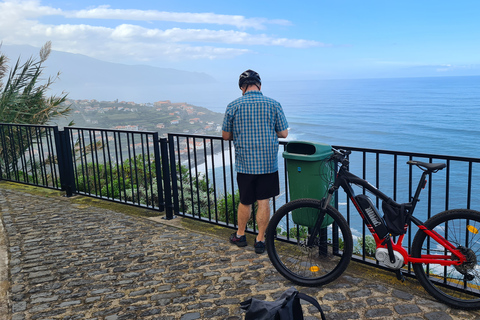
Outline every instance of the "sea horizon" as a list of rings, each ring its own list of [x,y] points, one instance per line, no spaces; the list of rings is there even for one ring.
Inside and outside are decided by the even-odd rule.
[[[331,144],[365,148],[478,158],[480,149],[477,142],[480,137],[480,76],[460,76],[456,77],[434,77],[330,80],[279,81],[262,84],[262,93],[280,102],[283,108],[290,127],[288,140],[303,140]],[[225,92],[223,98],[214,101],[215,96],[209,95],[191,103],[205,107],[213,111],[224,113],[227,103],[240,96],[239,92]]]

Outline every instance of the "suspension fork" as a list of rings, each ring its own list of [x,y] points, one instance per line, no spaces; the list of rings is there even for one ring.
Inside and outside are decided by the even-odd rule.
[[[313,246],[314,242],[316,238],[317,234],[320,234],[321,226],[326,214],[326,205],[322,203],[318,217],[316,222],[313,228],[310,233],[310,236],[308,237],[307,246],[309,247]],[[322,201],[325,201],[326,204],[325,197]],[[331,195],[330,198],[331,200]]]
[[[331,203],[332,198],[335,193],[339,188],[339,186],[343,180],[344,179],[340,178],[337,174],[334,185],[328,190],[328,192],[327,197],[322,199],[322,203],[320,209],[319,215],[315,224],[315,225],[310,233],[311,236],[308,239],[307,246],[313,246],[313,242],[315,241],[317,234],[319,234],[321,229],[321,226],[326,214],[326,210],[329,203]]]
[[[335,193],[340,187],[342,185],[344,185],[345,179],[341,176],[341,172],[343,169],[343,167],[341,167],[335,179],[335,181],[332,187],[329,188],[327,196],[322,200],[324,201],[321,208],[324,210],[326,209],[329,203],[331,203],[332,198]]]

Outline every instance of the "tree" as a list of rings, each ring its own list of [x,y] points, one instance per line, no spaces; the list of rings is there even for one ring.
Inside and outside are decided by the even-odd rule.
[[[45,124],[52,118],[67,114],[70,110],[69,106],[64,104],[68,94],[63,93],[59,96],[46,97],[46,93],[50,86],[60,77],[58,72],[55,78],[49,77],[43,84],[41,76],[44,70],[44,64],[51,52],[51,42],[49,41],[41,48],[38,60],[31,57],[25,63],[21,64],[19,57],[13,69],[10,72],[6,82],[1,82],[8,72],[8,58],[0,52],[0,120],[5,123],[28,124]]]
[[[22,64],[19,57],[13,68],[8,72],[8,58],[0,52],[0,122],[16,124],[39,125],[45,124],[52,118],[68,114],[70,107],[64,104],[68,94],[63,92],[60,96],[53,96],[47,97],[47,92],[51,85],[58,79],[59,73],[54,78],[42,79],[42,75],[45,67],[43,65],[51,53],[51,42],[49,41],[41,48],[38,59],[32,57]],[[23,163],[23,171],[34,171],[34,160],[25,156],[26,152],[42,139],[44,132],[43,128],[28,126],[0,126],[0,175],[9,174],[13,172],[19,173],[19,163]],[[53,156],[48,154],[48,161],[56,161],[49,157]],[[8,73],[8,76],[5,82],[2,81]]]

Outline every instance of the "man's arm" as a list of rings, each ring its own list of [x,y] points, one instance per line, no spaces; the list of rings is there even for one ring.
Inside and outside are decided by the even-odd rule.
[[[233,133],[231,132],[227,132],[222,130],[222,138],[225,140],[233,140]]]
[[[277,132],[276,133],[278,138],[287,138],[288,134],[288,129],[285,130]]]

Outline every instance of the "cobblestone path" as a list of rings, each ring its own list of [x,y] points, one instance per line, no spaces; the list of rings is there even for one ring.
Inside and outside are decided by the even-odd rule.
[[[2,182],[0,186],[0,216],[3,221],[9,260],[8,286],[0,288],[8,291],[8,314],[0,316],[2,320],[45,319],[103,319],[107,320],[138,319],[244,319],[238,304],[251,297],[272,300],[293,285],[281,277],[270,264],[268,256],[255,254],[252,247],[238,248],[226,242],[226,237],[212,233],[204,234],[202,224],[197,224],[197,232],[180,226],[182,218],[174,219],[179,226],[173,226],[163,222],[89,205],[78,204],[70,198],[62,197],[59,192],[49,196],[33,194],[17,187],[13,188]],[[382,271],[364,266],[350,267],[341,278],[321,288],[296,288],[316,297],[326,313],[328,319],[429,319],[433,320],[452,319],[480,319],[480,313],[452,309],[435,301],[419,289],[415,279],[407,279],[406,284],[399,283],[392,272],[381,276]],[[307,319],[315,319],[312,308],[305,304],[304,309]],[[394,282],[383,280],[392,278]]]

